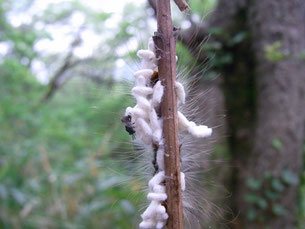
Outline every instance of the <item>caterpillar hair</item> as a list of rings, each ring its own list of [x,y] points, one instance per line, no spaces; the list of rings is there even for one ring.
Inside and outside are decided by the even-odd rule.
[[[148,43],[148,50],[139,50],[136,55],[142,59],[141,68],[134,75],[136,82],[131,92],[136,101],[135,107],[128,107],[122,120],[129,120],[124,122],[126,126],[126,130],[133,135],[133,143],[137,145],[137,160],[141,169],[137,174],[149,180],[147,198],[149,202],[148,206],[141,216],[142,220],[139,226],[141,228],[163,228],[166,224],[168,216],[166,212],[166,202],[167,196],[165,191],[164,158],[164,144],[162,132],[162,119],[160,116],[160,104],[162,99],[164,88],[161,82],[158,78],[157,64],[157,59],[155,55],[155,47],[151,38]],[[194,96],[189,99],[184,89],[185,79],[178,78],[175,87],[177,98],[179,104],[178,113],[179,137],[181,156],[181,188],[183,192],[183,207],[185,219],[185,225],[189,228],[201,228],[200,222],[204,215],[208,218],[211,214],[212,204],[210,203],[204,190],[200,179],[200,175],[207,162],[206,150],[208,142],[204,139],[212,135],[212,129],[204,125],[198,125],[194,118],[198,112],[196,112],[194,100],[199,99]],[[192,117],[192,121],[188,120]]]

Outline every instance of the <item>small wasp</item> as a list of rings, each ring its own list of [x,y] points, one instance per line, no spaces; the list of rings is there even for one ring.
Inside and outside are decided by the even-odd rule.
[[[123,116],[121,119],[122,123],[126,124],[125,125],[125,130],[130,134],[128,135],[132,135],[136,133],[134,129],[134,127],[132,121],[131,123],[132,119],[131,115],[126,115],[128,116]]]

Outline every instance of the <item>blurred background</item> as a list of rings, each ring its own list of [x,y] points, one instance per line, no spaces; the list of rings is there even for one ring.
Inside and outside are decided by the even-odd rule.
[[[133,81],[133,72],[139,68],[139,59],[135,56],[138,49],[145,48],[148,39],[156,29],[155,0],[117,0],[107,1],[89,0],[0,0],[0,228],[110,228],[136,228],[145,205],[145,182],[137,178],[133,172],[135,158],[129,136],[120,120],[125,108],[135,104],[129,92]],[[205,222],[203,228],[305,228],[305,173],[304,169],[305,83],[305,2],[301,0],[272,0],[268,1],[226,0],[190,0],[191,12],[183,15],[172,3],[174,24],[182,28],[177,42],[178,70],[184,77],[193,76],[197,82],[189,88],[198,94],[204,92],[202,101],[198,101],[199,110],[198,115],[205,118],[205,124],[214,127],[213,144],[206,146],[211,155],[207,159],[209,171],[204,178],[216,184],[205,188],[214,193],[216,198],[207,201],[218,206],[218,213]]]

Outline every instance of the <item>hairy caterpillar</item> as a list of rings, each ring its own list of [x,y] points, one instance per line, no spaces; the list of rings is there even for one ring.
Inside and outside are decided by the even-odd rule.
[[[142,222],[139,228],[162,228],[166,223],[167,215],[164,206],[166,199],[165,188],[162,182],[164,182],[164,166],[163,161],[164,153],[162,135],[162,119],[158,118],[158,107],[162,99],[163,89],[161,82],[157,80],[157,72],[153,70],[157,67],[154,52],[153,42],[149,41],[149,50],[142,50],[138,51],[138,55],[142,60],[141,69],[134,74],[137,81],[136,86],[132,89],[132,93],[137,102],[136,106],[132,108],[128,106],[123,120],[128,118],[129,122],[124,122],[126,125],[126,130],[130,133],[127,129],[132,122],[136,138],[135,136],[134,140],[141,152],[139,156],[143,174],[150,175],[149,187],[150,191],[147,197],[151,202],[149,206],[142,215]],[[179,111],[178,113],[180,133],[179,136],[180,140],[182,177],[183,203],[185,219],[185,224],[192,228],[199,228],[201,215],[210,211],[204,203],[206,200],[206,195],[200,190],[202,189],[198,175],[204,165],[206,158],[203,154],[206,147],[201,148],[202,144],[207,144],[199,137],[206,137],[211,135],[211,129],[205,126],[197,126],[194,122],[190,121]],[[185,104],[186,96],[182,84],[176,81],[176,92],[180,110],[194,111],[193,118],[195,113],[193,100],[188,100]],[[151,178],[152,174],[155,177]]]

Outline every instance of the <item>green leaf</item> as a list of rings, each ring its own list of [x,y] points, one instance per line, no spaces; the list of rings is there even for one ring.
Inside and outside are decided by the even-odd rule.
[[[282,146],[282,142],[277,138],[275,138],[274,140],[273,138],[272,145],[276,150],[280,150]]]
[[[272,178],[272,174],[268,171],[264,172],[264,179],[266,180],[270,180]]]
[[[280,205],[279,204],[275,204],[274,206],[273,204],[272,211],[275,215],[280,216],[287,215],[288,213],[288,211]]]
[[[210,27],[212,28],[208,28],[210,29],[208,30],[211,35],[224,35],[225,34],[225,30],[219,27]]]
[[[265,58],[270,61],[275,62],[277,62],[285,59],[289,56],[288,54],[283,52],[280,50],[282,47],[282,43],[281,41],[277,41],[272,44],[265,46],[264,51],[265,49]]]
[[[218,65],[222,66],[223,65],[229,64],[233,62],[233,59],[232,54],[227,53],[225,54],[224,54],[218,57],[217,62],[218,60]]]
[[[216,52],[214,51],[219,50],[223,48],[222,43],[218,42],[214,41],[216,42],[211,42],[204,45],[203,47],[205,51],[211,51]]]
[[[248,180],[247,178],[246,184],[248,188],[254,191],[255,191],[259,190],[262,186],[262,182],[261,181],[254,178],[249,178]]]
[[[266,209],[267,207],[267,201],[264,199],[256,195],[252,194],[248,194],[246,195],[245,196],[245,201],[250,202],[248,203],[252,203],[256,205],[260,208],[262,209]]]
[[[247,219],[250,221],[254,221],[257,217],[257,211],[254,209],[252,208],[248,210],[246,214]]]
[[[264,194],[268,199],[272,200],[276,200],[279,196],[278,194],[270,190],[266,190],[265,189]]]
[[[239,32],[230,39],[228,43],[229,46],[232,46],[241,42],[247,38],[248,34],[246,31],[243,31]]]
[[[271,181],[271,185],[274,190],[278,192],[282,192],[285,188],[285,187],[281,181],[277,178],[273,178]]]
[[[250,203],[255,203],[259,197],[253,194],[246,194],[244,197],[245,201],[249,202]]]
[[[296,174],[291,171],[287,169],[286,169],[281,172],[281,177],[283,181],[283,182],[289,185],[298,185],[299,183],[299,178]]]

